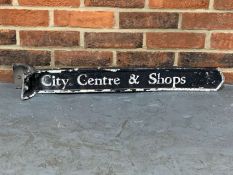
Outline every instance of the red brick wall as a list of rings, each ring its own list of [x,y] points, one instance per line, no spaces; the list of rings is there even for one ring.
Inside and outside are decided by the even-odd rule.
[[[30,64],[34,66],[53,67],[68,67],[72,66],[85,67],[133,67],[170,67],[174,66],[187,67],[220,67],[226,77],[226,82],[233,84],[233,0],[0,0],[0,81],[7,82],[12,81],[12,76],[11,65],[14,63],[23,63]]]

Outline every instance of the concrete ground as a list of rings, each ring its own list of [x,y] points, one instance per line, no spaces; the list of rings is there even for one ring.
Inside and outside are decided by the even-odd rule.
[[[20,91],[15,89],[14,85],[0,84],[0,175],[231,175],[233,171],[233,87],[227,86],[219,92],[169,92],[122,94],[96,94],[74,95],[38,95],[28,101],[20,101]]]

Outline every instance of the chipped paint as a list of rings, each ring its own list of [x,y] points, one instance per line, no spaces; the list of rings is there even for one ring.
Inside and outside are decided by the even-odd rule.
[[[38,93],[41,94],[55,93],[53,94],[68,93],[94,93],[127,92],[145,92],[168,91],[202,91],[204,92],[217,91],[224,85],[224,78],[223,74],[219,69],[205,68],[196,69],[180,68],[167,69],[163,68],[147,68],[111,69],[82,69],[77,68],[73,69],[64,69],[42,70],[35,70],[24,75],[24,81],[23,81],[21,97],[24,100],[30,99]]]
[[[104,69],[104,70],[112,72],[117,72],[121,70],[122,69]]]

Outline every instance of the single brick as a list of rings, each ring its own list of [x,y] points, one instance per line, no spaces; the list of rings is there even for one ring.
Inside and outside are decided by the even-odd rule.
[[[80,33],[75,31],[20,31],[20,44],[23,46],[34,46],[39,47],[43,46],[46,47],[53,46],[70,47],[79,46],[80,38]]]
[[[231,0],[215,0],[214,7],[215,9],[224,10],[232,10],[233,8],[233,1]]]
[[[113,56],[112,52],[102,51],[101,52],[95,51],[55,51],[55,62],[56,66],[69,66],[88,67],[108,67],[112,65]]]
[[[117,55],[117,66],[124,67],[172,67],[174,63],[174,53],[156,52],[118,52]]]
[[[28,64],[34,66],[49,66],[50,64],[51,59],[51,55],[49,51],[27,50],[5,50],[1,49],[0,52],[0,65],[5,65],[10,66],[16,63]]]
[[[184,52],[179,54],[179,66],[184,67],[215,67],[228,68],[232,68],[233,66],[233,54],[217,53],[197,53],[193,52],[187,53],[189,52]]]
[[[142,48],[143,42],[143,34],[141,33],[85,33],[85,47],[88,48]]]
[[[211,37],[211,48],[218,49],[233,49],[233,33],[213,33]]]
[[[54,21],[56,26],[65,26],[74,27],[93,28],[112,28],[114,24],[114,16],[113,12],[97,11],[55,11],[54,14]]]
[[[147,47],[150,48],[204,48],[205,42],[205,34],[199,33],[188,33],[184,32],[180,33],[174,32],[166,32],[168,33],[163,32],[159,32],[157,33],[147,33]]]
[[[8,5],[12,3],[11,0],[0,0],[0,5]]]
[[[152,8],[156,8],[173,9],[207,9],[209,6],[209,0],[149,0],[149,7]]]
[[[48,26],[49,22],[49,20],[48,11],[36,10],[27,10],[9,9],[0,9],[0,25],[19,26]]]
[[[121,12],[120,15],[120,28],[129,29],[134,29],[140,28],[138,29],[155,28],[167,29],[172,28],[170,29],[178,28],[178,24],[179,16],[177,13],[155,12]]]
[[[0,82],[8,83],[12,83],[13,81],[13,71],[9,69],[10,70],[7,69],[5,70],[0,70]]]
[[[233,72],[222,72],[224,73],[225,81],[226,84],[233,84]]]
[[[19,4],[19,5],[32,6],[64,6],[79,7],[80,5],[80,0],[18,0]]]
[[[185,29],[206,29],[210,30],[215,29],[233,29],[233,13],[184,13],[182,16],[182,28]]]
[[[0,30],[0,45],[12,45],[16,44],[16,31],[12,30]]]
[[[85,0],[85,5],[88,6],[105,7],[112,7],[129,8],[143,8],[144,6],[144,0],[126,0],[128,1],[124,0]]]

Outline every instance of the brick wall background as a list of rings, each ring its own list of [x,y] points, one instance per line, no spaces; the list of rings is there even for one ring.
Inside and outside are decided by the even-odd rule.
[[[170,67],[174,66],[187,67],[220,67],[226,76],[226,82],[233,84],[233,0],[11,0],[0,0],[0,81],[7,82],[12,81],[12,74],[11,65],[14,63],[23,63],[30,64],[34,66],[53,67],[68,67],[72,66],[85,67],[130,67],[134,66],[139,67]]]

